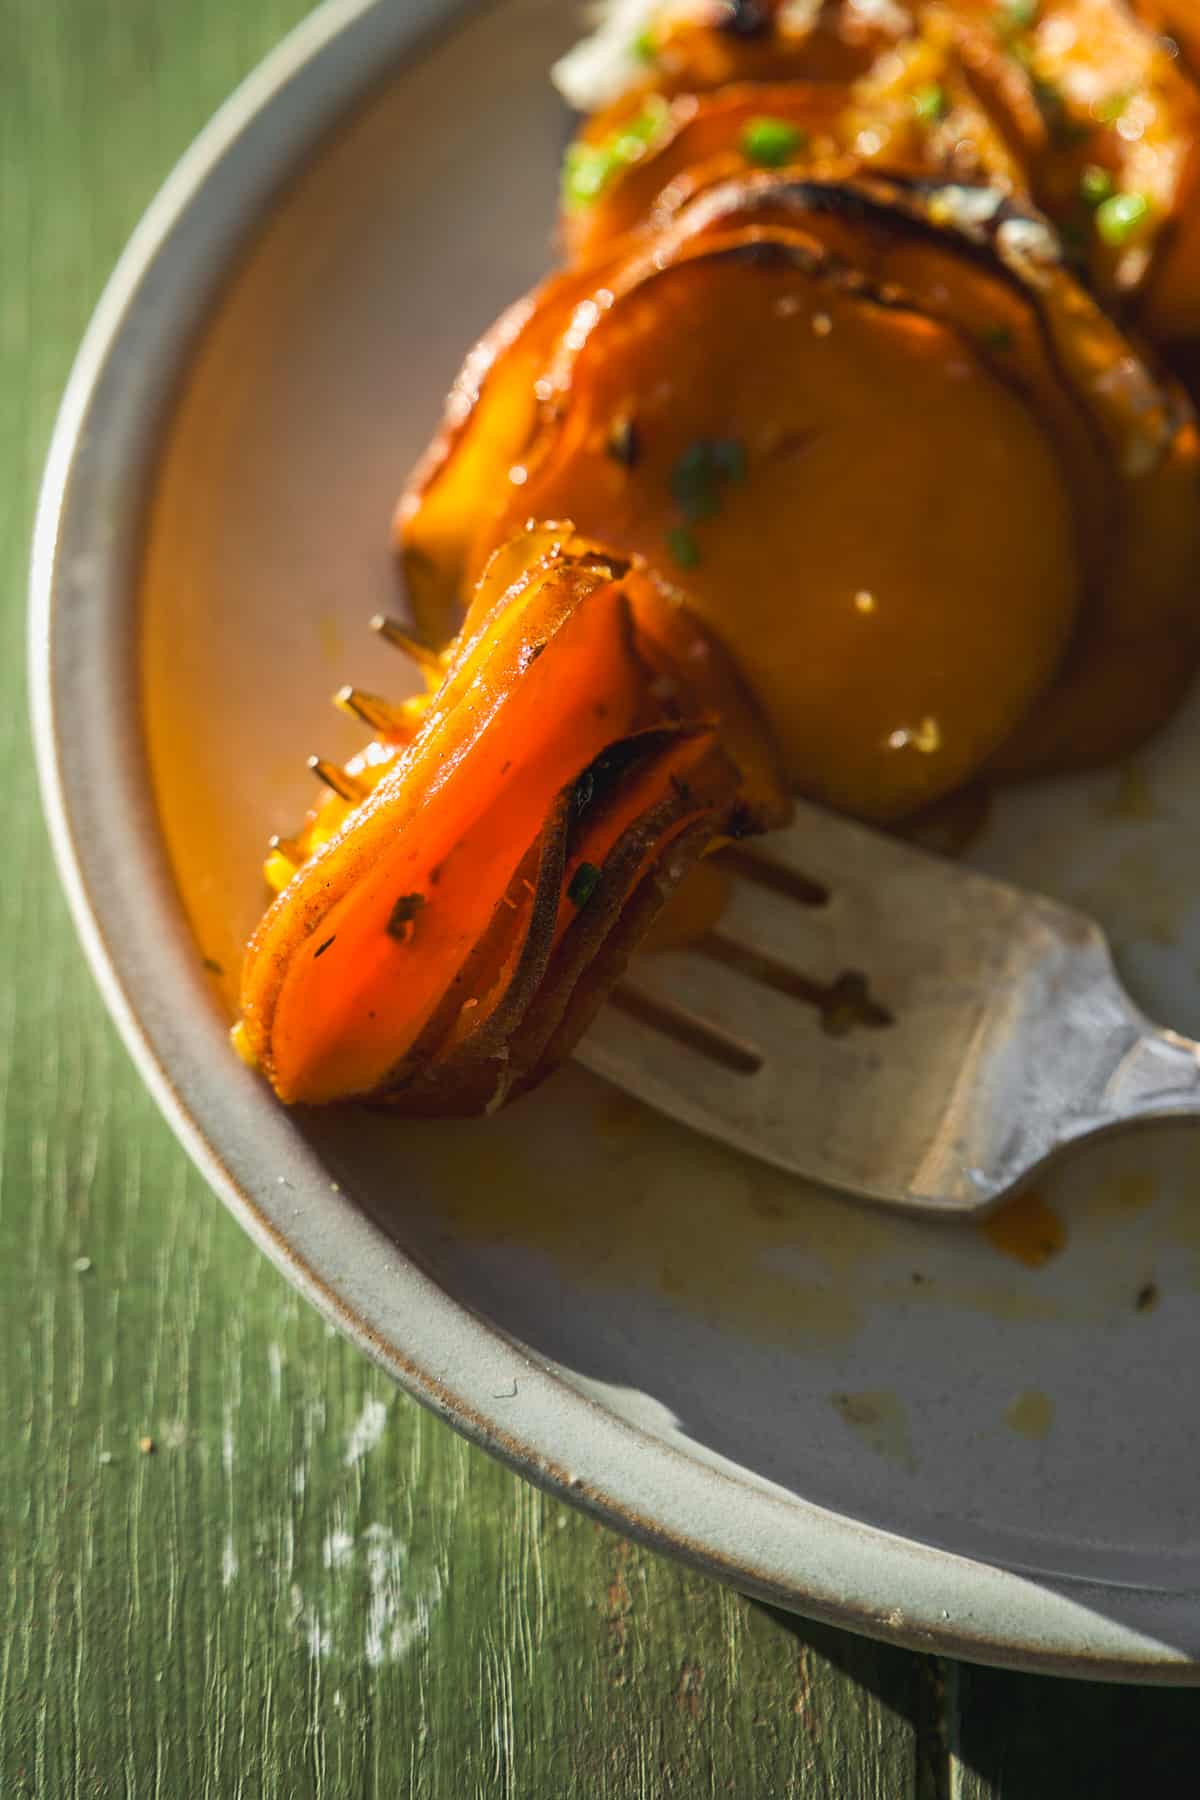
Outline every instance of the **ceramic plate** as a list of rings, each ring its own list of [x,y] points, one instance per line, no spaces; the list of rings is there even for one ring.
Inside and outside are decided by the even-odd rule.
[[[260,860],[268,833],[298,821],[310,799],[305,755],[350,753],[358,739],[327,701],[343,680],[396,693],[402,670],[366,629],[372,611],[400,604],[388,548],[389,509],[473,335],[549,264],[557,165],[569,123],[545,76],[575,26],[561,0],[512,0],[488,6],[357,1],[319,10],[233,98],[170,179],[128,248],[81,352],[50,457],[34,561],[33,678],[39,757],[60,862],[87,949],[131,1049],[176,1131],[219,1193],[289,1278],[410,1391],[531,1478],[756,1595],[902,1643],[980,1659],[1127,1679],[1195,1680],[1200,1663],[1200,1442],[1189,1372],[1200,1362],[1200,1136],[1151,1134],[1084,1155],[1041,1196],[1066,1244],[1032,1268],[972,1230],[924,1227],[859,1210],[674,1129],[573,1067],[503,1118],[463,1126],[285,1113],[227,1049],[228,1000],[242,941],[261,907]],[[1200,1034],[1200,709],[1194,708],[1132,766],[1006,798],[974,855],[981,865],[1077,902],[1108,925],[1135,996],[1163,1021]]]

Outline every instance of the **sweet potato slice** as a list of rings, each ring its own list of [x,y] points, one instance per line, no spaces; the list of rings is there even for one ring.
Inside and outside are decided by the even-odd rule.
[[[734,178],[759,165],[805,169],[828,164],[843,155],[841,128],[847,101],[846,91],[837,85],[798,81],[786,83],[736,83],[709,94],[680,96],[672,103],[657,94],[626,97],[585,122],[565,158],[562,187],[564,241],[574,261],[585,262],[620,245],[620,240],[635,229],[659,229],[698,193],[722,180]]]
[[[758,173],[705,191],[653,243],[604,264],[604,301],[575,312],[534,382],[535,430],[522,446],[517,485],[503,466],[472,484],[474,511],[443,581],[460,585],[526,513],[574,512],[586,529],[655,565],[724,639],[768,715],[797,787],[870,818],[890,819],[918,809],[990,766],[1011,774],[1108,755],[1134,742],[1169,712],[1200,652],[1192,574],[1200,549],[1196,435],[1186,406],[1072,278],[1047,223],[993,190],[860,176],[851,182]],[[1180,672],[1115,709],[1109,667],[1115,648]],[[424,498],[413,495],[406,529],[421,537]]]
[[[786,817],[787,802],[762,745],[752,743],[751,709],[702,631],[675,615],[676,602],[637,569],[580,540],[566,527],[530,531],[490,564],[456,650],[410,744],[384,753],[385,773],[289,881],[249,944],[243,978],[242,1041],[287,1102],[376,1097],[408,1110],[477,1110],[500,1102],[528,1066],[512,1054],[518,1028],[540,1063],[592,952],[607,941],[632,893],[651,875],[662,899],[709,841]],[[662,679],[663,645],[673,643],[686,654],[675,679]],[[566,940],[591,947],[581,963],[552,961]],[[743,776],[737,758],[758,760]],[[726,733],[714,700],[733,722]],[[586,907],[589,929],[574,930]]]
[[[585,121],[565,158],[562,186],[564,240],[574,261],[586,262],[615,247],[633,230],[662,230],[698,193],[760,167],[849,179],[859,167],[894,176],[987,180],[1009,194],[1026,193],[1026,171],[981,101],[951,45],[935,34],[911,37],[852,87],[827,82],[740,82],[703,94],[681,94],[670,103],[659,93],[629,95]]]
[[[1038,417],[960,334],[915,310],[811,269],[782,242],[717,240],[707,252],[649,275],[599,319],[555,387],[570,399],[527,460],[528,478],[512,507],[554,516],[573,500],[583,528],[674,571],[692,606],[730,646],[763,704],[795,785],[830,803],[879,820],[901,816],[966,781],[1010,733],[1054,675],[1082,603],[1071,496]],[[612,471],[604,450],[607,421],[636,394],[645,451],[636,469]],[[980,558],[1000,503],[1009,529]],[[496,521],[499,538],[516,522],[512,512]]]
[[[462,998],[484,974],[477,964],[448,992],[438,1030],[424,1035],[376,1098],[409,1112],[460,1113],[493,1110],[544,1077],[566,1056],[624,968],[626,959],[671,893],[730,818],[736,803],[737,770],[717,744],[714,728],[675,728],[639,733],[613,746],[560,796],[540,847],[543,877],[528,901],[529,925],[513,980],[497,979],[492,991],[502,996],[486,1016]],[[596,802],[595,786],[608,781],[610,805]],[[505,901],[520,904],[517,879]],[[447,1032],[443,1021],[457,1013]]]

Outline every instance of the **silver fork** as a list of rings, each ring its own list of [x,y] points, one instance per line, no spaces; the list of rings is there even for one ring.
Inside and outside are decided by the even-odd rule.
[[[1156,1121],[1200,1116],[1200,1045],[1151,1024],[1120,986],[1102,930],[1081,914],[805,804],[793,825],[754,850],[733,852],[731,900],[717,928],[692,949],[643,955],[576,1051],[584,1065],[679,1121],[775,1165],[862,1198],[919,1213],[960,1217],[979,1214],[1020,1188],[1054,1156],[1090,1137]]]

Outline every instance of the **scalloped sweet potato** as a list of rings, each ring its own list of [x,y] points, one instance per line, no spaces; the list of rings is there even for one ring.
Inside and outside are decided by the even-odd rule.
[[[877,822],[908,819],[977,783],[1114,757],[1162,723],[1200,663],[1200,440],[1189,404],[1081,284],[1079,268],[1163,335],[1200,328],[1200,221],[1194,215],[1200,97],[1181,61],[1153,34],[1175,20],[1175,0],[918,1],[910,7],[687,0],[656,15],[639,81],[583,129],[568,163],[566,226],[575,262],[509,309],[466,360],[438,435],[401,497],[394,526],[426,655],[429,693],[397,707],[350,695],[379,736],[342,771],[295,838],[275,842],[266,872],[278,895],[247,950],[238,1044],[289,1103],[363,1098],[411,1113],[489,1112],[538,1080],[568,1053],[683,876],[720,840],[782,823],[792,788]]]
[[[451,594],[526,517],[574,513],[580,528],[663,569],[735,656],[766,713],[796,787],[870,819],[897,819],[953,789],[989,764],[1012,773],[1116,752],[1162,719],[1195,665],[1200,634],[1191,580],[1200,542],[1195,430],[1182,400],[1161,384],[1060,263],[1047,227],[987,190],[909,188],[877,179],[849,184],[757,175],[705,192],[654,245],[592,268],[593,296],[556,321],[542,314],[537,356],[522,363],[513,400],[503,355],[494,363],[479,400],[516,423],[491,471],[476,457],[469,482],[457,481],[455,444],[401,505],[401,543],[426,574],[436,556],[424,520],[447,487],[458,487],[461,534],[439,570],[443,592]],[[1114,710],[1107,667],[1130,654],[1171,675]]]
[[[837,85],[795,81],[784,83],[736,83],[703,95],[684,94],[669,102],[659,94],[627,96],[585,122],[565,158],[562,184],[563,234],[572,259],[583,262],[618,245],[623,235],[638,228],[659,229],[702,189],[761,165],[794,168],[823,167],[843,155],[839,129],[846,107],[846,92]]]

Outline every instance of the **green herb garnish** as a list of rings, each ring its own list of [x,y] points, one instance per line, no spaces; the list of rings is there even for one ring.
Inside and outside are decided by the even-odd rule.
[[[565,207],[572,210],[587,206],[596,200],[617,171],[618,165],[610,149],[600,145],[572,144],[567,151],[562,175],[562,196]]]
[[[809,141],[807,132],[785,120],[775,117],[762,116],[749,119],[743,130],[741,138],[741,152],[749,162],[766,168],[778,168],[787,163],[796,153],[807,149]]]
[[[1133,90],[1123,90],[1108,97],[1093,108],[1096,119],[1104,125],[1115,125],[1123,115],[1133,97]]]
[[[999,352],[1004,352],[1009,350],[1013,347],[1014,335],[1010,327],[1003,324],[998,324],[987,328],[983,335],[983,341],[986,348]]]
[[[670,487],[673,498],[687,521],[693,523],[712,517],[718,508],[717,482],[718,473],[707,441],[699,440],[687,448],[677,460],[670,477]]]
[[[1001,0],[999,8],[999,21],[1001,28],[1007,31],[1022,31],[1031,29],[1038,19],[1040,8],[1040,0]]]
[[[1134,238],[1145,225],[1151,212],[1150,202],[1145,195],[1135,192],[1116,194],[1101,203],[1096,212],[1096,228],[1103,242],[1111,248],[1122,248]]]
[[[661,132],[670,112],[669,103],[659,94],[648,98],[641,111],[617,127],[609,137],[598,143],[574,142],[567,150],[562,173],[562,199],[568,210],[575,210],[593,203],[617,175],[641,158]]]
[[[1079,189],[1081,197],[1085,204],[1092,208],[1098,207],[1115,194],[1115,185],[1112,173],[1099,165],[1091,164],[1084,169],[1081,176]]]
[[[736,439],[697,439],[679,456],[671,472],[670,487],[673,498],[688,523],[696,523],[714,516],[719,509],[721,486],[730,481],[741,482],[747,473],[747,458],[744,445]]]
[[[679,566],[686,569],[694,568],[701,560],[700,548],[692,531],[688,526],[676,526],[669,529],[666,535],[667,547],[672,557]]]
[[[645,28],[634,38],[630,47],[631,53],[635,60],[652,65],[657,61],[658,49],[652,28]]]
[[[567,898],[578,908],[582,908],[592,897],[601,880],[601,870],[589,862],[581,862],[575,871],[567,888]]]
[[[918,122],[927,125],[935,124],[945,118],[950,109],[948,98],[944,89],[940,84],[933,83],[923,87],[912,95],[912,108]]]

